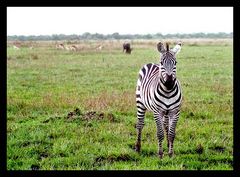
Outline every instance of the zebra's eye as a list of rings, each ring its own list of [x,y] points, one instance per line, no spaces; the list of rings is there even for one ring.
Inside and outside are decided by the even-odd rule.
[[[175,66],[177,63],[177,61],[175,61]]]

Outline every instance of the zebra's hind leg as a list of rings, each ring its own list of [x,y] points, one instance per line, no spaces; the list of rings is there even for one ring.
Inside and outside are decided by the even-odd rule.
[[[162,159],[163,155],[163,151],[162,144],[164,137],[163,122],[162,118],[163,118],[161,114],[157,113],[154,113],[154,118],[156,122],[157,130],[157,134],[159,149],[158,154],[161,159]]]
[[[137,105],[137,120],[138,118],[136,126],[137,130],[137,140],[135,146],[135,151],[140,152],[141,148],[141,135],[144,124],[144,120],[146,109],[142,104],[143,103],[138,102]]]

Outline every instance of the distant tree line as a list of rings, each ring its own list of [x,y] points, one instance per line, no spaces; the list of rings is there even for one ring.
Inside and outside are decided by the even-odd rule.
[[[37,36],[33,35],[27,36],[21,35],[17,35],[7,36],[7,40],[9,41],[13,40],[28,41],[46,41],[51,40],[55,41],[60,40],[97,40],[118,39],[165,39],[182,38],[180,39],[187,38],[185,39],[192,38],[231,38],[233,37],[233,33],[226,33],[222,32],[216,33],[200,33],[182,34],[178,33],[174,34],[168,34],[164,35],[160,33],[152,34],[143,34],[145,35],[137,34],[121,34],[117,33],[109,34],[106,35],[97,33],[93,34],[87,32],[80,35],[73,34],[71,35],[60,34],[46,35],[39,35]]]

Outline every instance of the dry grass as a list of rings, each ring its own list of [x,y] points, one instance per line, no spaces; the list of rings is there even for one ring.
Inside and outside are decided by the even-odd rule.
[[[117,108],[118,111],[122,112],[126,112],[132,109],[135,104],[135,94],[128,91],[126,91],[122,93],[110,93],[104,92],[100,93],[97,97],[88,98],[85,102],[85,106],[87,110],[106,111],[113,107]]]
[[[103,50],[122,50],[122,44],[127,40],[75,40],[71,41],[8,41],[6,46],[10,47],[14,45],[16,45],[22,48],[23,47],[29,47],[33,46],[35,48],[49,48],[56,49],[56,44],[62,43],[66,46],[71,47],[69,46],[73,45],[77,46],[79,52],[80,51],[91,51],[96,50],[97,46],[101,45],[103,46]],[[149,39],[151,40],[144,39],[128,40],[133,48],[147,48],[151,47],[155,48],[156,44],[160,41],[162,41],[169,42],[171,46],[172,45],[176,44],[176,42],[181,41],[182,41],[183,45],[193,46],[197,46],[216,45],[225,46],[232,45],[233,43],[233,39],[207,39],[203,38],[189,39],[179,39],[175,38],[177,39]]]

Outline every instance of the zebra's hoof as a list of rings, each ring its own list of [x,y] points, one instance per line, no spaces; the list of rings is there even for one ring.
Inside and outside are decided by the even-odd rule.
[[[141,148],[141,146],[139,145],[135,145],[135,151],[139,153]]]
[[[168,154],[170,158],[173,157],[174,153],[172,152],[168,153]]]
[[[159,151],[158,155],[160,159],[162,159],[164,155],[163,156],[163,152],[160,153]]]
[[[163,159],[163,154],[158,156],[160,157],[158,158]]]
[[[135,146],[135,151],[139,153],[140,152],[140,148],[136,147]]]

